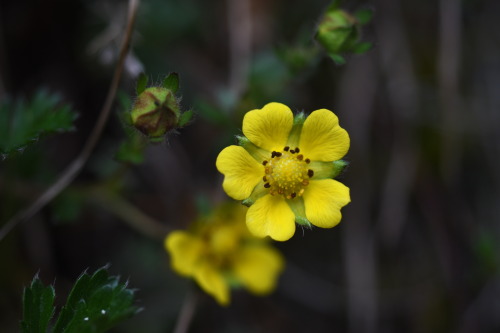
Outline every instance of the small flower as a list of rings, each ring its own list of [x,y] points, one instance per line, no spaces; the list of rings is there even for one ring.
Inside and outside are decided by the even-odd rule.
[[[295,234],[295,222],[308,227],[312,225],[324,228],[332,228],[341,221],[340,209],[350,202],[349,188],[334,179],[348,163],[340,159],[348,152],[350,141],[347,132],[339,126],[337,115],[324,108],[313,112],[306,118],[302,112],[295,116],[287,106],[279,103],[269,103],[261,109],[249,111],[243,119],[243,136],[238,138],[240,146],[231,145],[222,150],[216,161],[216,167],[224,175],[223,188],[229,196],[250,206],[246,216],[246,223],[251,233],[258,237],[270,237],[279,241],[289,240]]]
[[[196,222],[189,231],[174,231],[167,236],[164,243],[166,250],[170,253],[172,269],[181,275],[193,278],[203,290],[215,298],[220,305],[227,306],[230,301],[230,287],[237,287],[241,286],[258,295],[264,295],[273,291],[276,285],[278,276],[284,268],[284,260],[281,254],[267,242],[251,235],[245,226],[245,218],[246,208],[241,205],[231,203],[220,206],[209,216]]]

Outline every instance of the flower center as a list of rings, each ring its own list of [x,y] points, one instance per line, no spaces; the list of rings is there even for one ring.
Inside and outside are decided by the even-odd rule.
[[[303,194],[305,187],[309,184],[309,180],[314,174],[313,170],[309,168],[310,160],[302,155],[299,148],[291,149],[287,146],[280,152],[273,151],[269,160],[262,161],[265,168],[264,187],[269,189],[269,194],[274,195],[278,194],[288,199],[292,199]]]

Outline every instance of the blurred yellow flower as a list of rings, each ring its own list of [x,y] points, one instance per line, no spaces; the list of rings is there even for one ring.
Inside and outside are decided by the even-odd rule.
[[[180,275],[193,278],[203,290],[215,298],[220,305],[228,305],[230,301],[230,287],[243,287],[258,295],[266,295],[275,289],[278,277],[284,267],[284,260],[281,254],[267,242],[250,234],[245,226],[245,215],[247,208],[237,203],[228,203],[217,208],[211,215],[196,222],[189,231],[173,231],[165,239],[164,246],[171,256],[171,266]]]
[[[239,137],[239,146],[232,145],[222,150],[216,161],[216,167],[224,175],[223,188],[229,196],[250,206],[246,216],[246,224],[253,235],[260,237],[268,236],[281,242],[289,239],[295,234],[295,222],[308,227],[312,225],[324,228],[330,228],[338,224],[341,219],[340,209],[350,202],[349,188],[334,179],[348,163],[340,159],[348,152],[350,141],[347,132],[339,126],[338,118],[334,113],[326,109],[315,110],[307,118],[302,112],[294,116],[289,107],[279,103],[270,103],[259,109],[248,111],[243,120],[243,136]]]

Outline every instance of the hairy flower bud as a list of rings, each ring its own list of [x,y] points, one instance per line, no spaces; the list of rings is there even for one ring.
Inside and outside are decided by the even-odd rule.
[[[140,94],[134,104],[131,114],[132,125],[154,142],[161,141],[166,133],[178,126],[180,115],[180,107],[178,101],[173,92],[169,89],[161,87],[151,87],[146,89]]]

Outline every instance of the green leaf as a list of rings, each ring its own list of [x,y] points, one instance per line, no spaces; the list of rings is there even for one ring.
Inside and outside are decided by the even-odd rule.
[[[362,42],[353,46],[352,51],[352,52],[357,54],[361,54],[365,53],[371,49],[373,45],[369,42]]]
[[[148,78],[145,73],[141,73],[138,78],[136,86],[136,91],[137,95],[139,95],[146,89],[148,81]]]
[[[193,116],[193,112],[192,110],[188,110],[188,111],[182,113],[179,118],[178,123],[178,127],[183,127],[191,120]]]
[[[179,87],[179,77],[178,73],[172,72],[174,73],[170,73],[167,77],[166,76],[163,82],[163,87],[170,90],[175,94],[178,91]]]
[[[370,9],[363,9],[355,12],[354,15],[358,21],[360,25],[364,25],[368,23],[372,20],[373,16],[373,11]]]
[[[61,104],[61,98],[57,95],[50,95],[41,89],[33,98],[29,103],[21,99],[14,101],[7,99],[0,103],[0,154],[6,156],[16,151],[22,151],[31,143],[38,141],[44,135],[69,131],[74,129],[74,122],[77,116],[70,106],[65,104]]]
[[[116,159],[121,162],[135,164],[141,164],[144,160],[144,154],[145,142],[142,136],[135,131],[127,137],[121,144],[115,156]]]
[[[330,58],[338,65],[344,65],[346,62],[345,58],[342,55],[338,54],[329,54]]]
[[[106,268],[101,268],[91,276],[85,273],[80,276],[69,295],[67,303],[62,309],[53,331],[55,333],[87,332],[91,333],[104,332],[114,326],[119,322],[135,314],[139,310],[132,305],[134,293],[132,290],[126,288],[126,283],[120,283],[119,277],[109,276]]]
[[[54,313],[54,306],[53,306],[55,295],[54,288],[51,286],[45,287],[37,276],[35,276],[30,286],[24,289],[23,302],[23,319],[21,322],[21,331],[24,333],[43,333],[47,332],[48,324]]]

